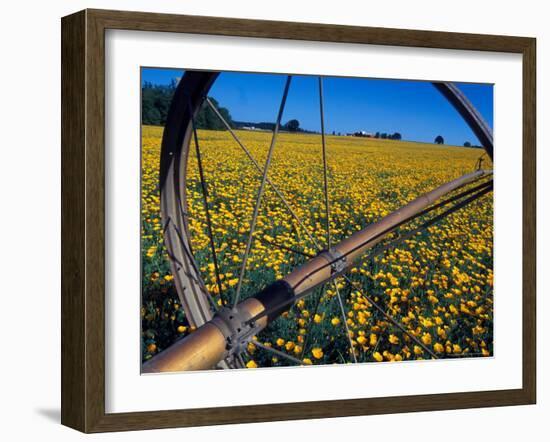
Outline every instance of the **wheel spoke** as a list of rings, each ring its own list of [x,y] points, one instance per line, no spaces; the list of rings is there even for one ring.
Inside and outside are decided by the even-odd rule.
[[[203,169],[202,159],[194,117],[194,109],[189,101],[189,109],[191,116],[191,122],[198,165],[200,181],[203,198],[203,206],[204,206],[207,224],[207,229],[214,267],[216,283],[218,288],[218,293],[223,303],[222,292],[222,287],[219,268],[219,264],[215,247],[212,224],[208,200],[208,192]]]
[[[244,256],[242,261],[238,283],[233,303],[233,308],[238,304],[239,299],[247,263],[250,252],[255,229],[267,177],[272,158],[272,156],[276,142],[279,129],[292,77],[288,75],[286,82],[273,134],[270,146],[265,164],[261,181],[258,191],[249,233]]]
[[[321,249],[320,245],[310,232],[301,219],[292,208],[282,193],[269,177],[265,177],[267,182],[279,198],[287,210],[319,251]],[[249,150],[240,139],[223,116],[209,98],[206,98],[206,101],[225,127],[253,164],[258,171],[262,173],[262,168]]]
[[[306,348],[308,344],[309,338],[313,324],[313,320],[315,316],[318,312],[319,307],[321,298],[325,295],[325,285],[323,285],[323,288],[321,292],[317,298],[316,301],[314,310],[313,315],[310,315],[306,332],[304,340],[301,355],[302,360],[304,356],[306,351]]]
[[[206,297],[212,306],[215,311],[218,307],[212,296],[210,292],[205,288],[204,283],[200,277],[200,273],[193,258],[193,254],[189,249],[183,238],[182,234],[176,225],[172,222],[171,224],[175,232],[179,242],[189,262],[193,268],[195,275],[185,272],[186,276],[194,280],[199,286],[201,291]]]
[[[322,150],[323,164],[324,195],[325,199],[326,232],[326,237],[327,249],[331,249],[330,217],[330,210],[328,186],[328,173],[324,118],[324,104],[323,81],[321,76],[318,77],[319,95],[320,121],[321,129]],[[343,301],[336,282],[332,281],[336,292],[341,313],[344,328],[350,347],[350,349],[354,362],[357,363],[357,359],[354,345],[347,322],[347,318]]]
[[[327,164],[326,146],[325,137],[324,114],[324,101],[323,86],[322,77],[318,77],[319,91],[320,115],[321,133],[322,145],[323,167],[324,187],[325,205],[326,227],[326,236],[327,248],[330,249],[331,247],[330,222],[330,211],[328,189]]]
[[[398,321],[394,318],[377,304],[371,297],[358,288],[354,282],[350,280],[346,274],[342,274],[343,278],[356,290],[360,293],[362,297],[366,298],[371,305],[377,310],[385,316],[392,324],[398,328],[408,336],[429,354],[435,359],[439,358],[419,339],[415,336],[408,330]]]
[[[340,292],[337,285],[336,281],[333,281],[333,283],[337,296],[344,326],[345,331],[347,336],[350,347],[350,350],[355,363],[357,363],[357,359],[354,345],[352,339],[350,335],[350,331],[348,326],[346,313]]]
[[[260,238],[259,241],[274,247],[280,250],[285,251],[291,252],[295,254],[311,258],[315,257],[316,255],[299,250],[279,244],[273,241],[269,241],[264,238]]]
[[[299,365],[304,365],[303,361],[299,359],[273,348],[260,343],[260,342],[253,340],[249,341],[254,345],[268,352],[270,352],[286,359]]]
[[[373,251],[357,261],[355,267],[362,263],[370,260],[389,248],[393,247],[420,232],[435,224],[451,214],[466,206],[470,203],[478,199],[487,193],[492,190],[492,181],[485,185],[482,190],[454,205],[440,214],[430,219],[415,229],[409,231],[397,239]],[[290,305],[308,295],[311,289],[292,297],[292,298],[277,304],[259,313],[247,321],[250,325],[263,316],[267,316],[283,307]],[[411,221],[417,218],[417,214],[398,224],[390,229],[384,231],[372,238],[368,239],[368,243],[385,236],[403,224]],[[317,270],[333,265],[337,260],[329,262]],[[336,273],[330,278],[333,279],[338,276],[345,276],[345,273]],[[293,286],[294,290],[302,283],[303,279]],[[310,277],[316,272],[314,271],[306,277]],[[364,247],[363,243],[356,247]],[[427,213],[433,209],[426,209]],[[356,250],[352,249],[348,254]]]

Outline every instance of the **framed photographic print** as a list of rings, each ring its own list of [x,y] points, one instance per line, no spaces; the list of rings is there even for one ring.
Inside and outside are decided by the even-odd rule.
[[[535,403],[535,40],[530,38],[93,10],[85,10],[62,19],[62,423],[85,432],[109,431],[526,404]]]

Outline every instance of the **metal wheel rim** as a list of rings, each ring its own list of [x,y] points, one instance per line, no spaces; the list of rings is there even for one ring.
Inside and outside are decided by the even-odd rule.
[[[214,314],[207,295],[208,291],[194,257],[191,245],[191,236],[186,215],[188,211],[186,192],[187,165],[193,133],[192,124],[210,90],[220,73],[212,71],[186,71],[179,83],[174,95],[167,118],[162,141],[160,171],[161,215],[166,248],[170,259],[170,264],[178,296],[191,326],[199,327],[213,318]],[[477,110],[462,92],[453,83],[441,82],[433,82],[434,86],[456,110],[480,140],[488,156],[493,160],[493,132]],[[238,362],[227,360],[219,363],[219,368],[242,367]]]

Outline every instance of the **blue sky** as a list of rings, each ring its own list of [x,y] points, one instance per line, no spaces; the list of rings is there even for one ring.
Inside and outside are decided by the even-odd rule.
[[[400,80],[390,80],[359,78],[323,77],[326,133],[334,131],[345,133],[363,130],[369,132],[399,132],[405,140],[432,142],[437,135],[442,135],[447,144],[461,145],[466,141],[477,144],[478,140],[456,111],[436,89],[428,82]],[[217,100],[221,106],[228,108],[234,120],[256,122],[274,122],[283,91],[286,76],[279,74],[264,74],[225,72],[218,77],[209,94]],[[298,118],[301,128],[320,131],[318,76],[293,76],[282,122]],[[491,127],[493,127],[493,85],[457,83],[459,87],[477,108]],[[167,84],[183,75],[183,70],[170,69],[142,68],[142,81],[157,84]]]

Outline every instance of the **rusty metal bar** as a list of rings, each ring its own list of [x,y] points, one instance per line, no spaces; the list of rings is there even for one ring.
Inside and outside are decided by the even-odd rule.
[[[332,253],[322,253],[296,269],[283,279],[294,289],[296,296],[330,279],[333,272],[332,256],[342,256],[341,264],[348,268],[366,250],[382,240],[380,234],[426,208],[443,196],[453,191],[492,173],[491,171],[479,170],[446,183],[431,191],[417,198],[398,210],[352,235],[333,247]]]
[[[246,319],[241,325],[253,327],[253,331],[257,333],[284,311],[284,308],[272,310],[286,299],[290,300],[332,279],[333,274],[347,270],[368,249],[380,242],[388,232],[406,220],[421,212],[447,194],[491,174],[493,171],[479,170],[448,182],[417,198],[398,210],[352,235],[335,246],[327,252],[321,253],[280,280],[269,286],[258,294],[239,303],[233,310],[234,314]],[[236,330],[232,331],[218,325],[219,321],[215,318],[200,327],[193,333],[170,347],[144,364],[142,368],[143,373],[208,369],[227,356],[231,345],[235,343]]]
[[[483,186],[481,190],[434,217],[423,223],[419,226],[413,229],[408,231],[396,239],[377,249],[373,252],[366,254],[352,264],[356,267],[360,264],[379,255],[385,251],[398,245],[418,233],[440,221],[447,216],[464,207],[489,192],[493,190],[492,182],[489,182],[487,186]],[[258,316],[252,318],[248,321],[253,322],[261,316],[265,316],[270,314],[274,311],[279,310],[292,304],[310,293],[311,289],[294,296],[292,299],[286,300],[283,304],[279,304],[267,309]],[[438,207],[439,203],[433,206],[394,226],[378,235],[375,239],[369,242],[374,246],[402,224],[417,218],[420,214],[431,210]],[[331,278],[335,278],[339,276],[346,278],[345,269],[332,274]],[[333,263],[327,263],[325,266],[331,265]]]

